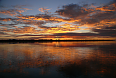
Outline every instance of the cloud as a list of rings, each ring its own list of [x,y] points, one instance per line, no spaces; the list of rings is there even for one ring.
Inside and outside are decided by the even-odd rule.
[[[105,37],[116,37],[116,35],[112,33],[116,33],[115,26],[116,28],[116,5],[115,3],[111,3],[103,6],[98,7],[93,4],[92,5],[92,6],[88,4],[81,6],[77,4],[73,4],[65,5],[60,9],[55,12],[58,14],[48,14],[48,10],[51,10],[45,7],[43,8],[39,8],[38,10],[45,13],[46,14],[28,15],[24,15],[21,13],[27,10],[31,10],[27,8],[22,8],[25,6],[12,6],[16,8],[14,9],[4,10],[0,11],[0,12],[8,15],[15,16],[15,18],[0,18],[0,21],[2,21],[2,23],[0,23],[0,26],[8,28],[6,30],[2,29],[0,31],[7,32],[5,33],[9,32],[15,34],[31,34],[26,36],[29,36],[33,38],[38,36],[32,34],[34,34],[46,35],[45,37],[40,37],[43,38],[55,38],[55,36],[58,36],[60,38],[67,38],[67,39],[72,37],[73,38],[81,38],[92,37],[90,38],[102,36]],[[72,33],[77,31],[78,32],[78,30],[81,32],[82,30],[86,31],[90,31],[92,33]],[[7,24],[4,22],[12,22],[12,24]],[[53,35],[48,37],[47,35],[51,35]],[[31,35],[32,35],[34,36],[32,37]],[[87,30],[86,29],[84,28],[87,28]],[[19,26],[20,24],[20,28]]]
[[[22,16],[17,16],[17,18],[24,19],[32,20],[41,21],[52,22],[50,23],[57,22],[65,22],[69,23],[78,22],[79,20],[80,19],[76,19],[76,20],[72,18],[67,19],[65,18],[61,18],[53,15],[43,14],[40,14],[36,15],[30,15],[26,16],[20,15]]]
[[[4,32],[0,32],[0,35],[6,35],[8,34]]]
[[[48,7],[43,7],[45,8],[39,8],[38,10],[44,13],[48,14],[49,12],[47,11],[51,9],[45,9]]]
[[[16,25],[22,24],[29,25],[37,25],[37,26],[45,23],[43,22],[45,21],[38,21],[31,19],[17,18],[0,18],[0,21],[3,22],[4,21],[5,22],[9,22],[9,21],[13,23],[14,24],[8,24],[4,23],[6,24],[2,23],[1,22],[0,26],[11,26],[9,27]]]
[[[99,34],[91,33],[57,33],[53,35],[56,36],[78,36],[76,37],[81,36],[97,36]]]
[[[93,29],[94,32],[98,32],[100,36],[107,36],[116,37],[116,25],[112,25],[114,26],[106,27],[105,27],[101,29]]]
[[[18,28],[12,31],[15,33],[24,33],[22,34],[27,33],[35,33],[37,30],[36,31],[34,27],[25,27],[23,28]]]
[[[83,19],[79,22],[81,25],[85,25],[84,24],[89,26],[90,27],[104,26],[112,24],[116,24],[115,22],[116,20],[115,12],[101,12],[103,13],[98,13],[94,15],[88,17],[88,18]],[[77,21],[77,23],[78,23],[78,22]]]
[[[33,34],[37,34],[38,33],[39,35],[38,31],[39,33],[39,30],[37,30],[33,27],[25,27],[21,28],[17,28],[13,29],[2,30],[5,32],[10,32],[18,34],[23,34],[27,33],[30,34],[28,33]]]
[[[74,20],[70,19],[64,19],[56,17],[49,15],[44,14],[41,14],[37,15],[33,16],[35,15],[24,16],[22,15],[20,16],[16,16],[18,17],[14,19],[12,18],[1,18],[1,21],[11,21],[15,24],[1,24],[1,26],[15,27],[14,26],[14,25],[25,24],[26,25],[30,25],[28,26],[32,25],[36,25],[36,28],[37,26],[40,30],[39,33],[45,34],[48,33],[50,34],[53,33],[51,34],[56,33],[63,33],[72,31],[79,30],[78,26],[76,25],[68,24],[64,24],[57,26],[59,25],[54,25],[53,27],[45,26],[43,25],[47,23],[51,23],[51,24],[55,22],[71,22]],[[18,30],[17,28],[16,30]],[[16,31],[15,32],[16,34]]]
[[[79,30],[78,26],[77,25],[67,24],[61,24],[61,25],[49,27],[50,26],[40,26],[42,25],[38,26],[39,29],[43,29],[39,32],[43,33],[47,33],[51,34],[58,33],[65,33],[77,30]]]
[[[104,27],[100,29],[93,28],[92,31],[96,32],[98,33],[69,33],[71,32],[67,33],[55,33],[54,36],[78,36],[76,37],[81,36],[81,37],[84,36],[82,37],[88,36],[89,37],[90,36],[94,37],[92,36],[96,37],[94,36],[98,37],[96,36],[102,36],[106,37],[104,36],[116,37],[116,25],[112,25],[112,26],[107,27],[109,26],[105,27]]]
[[[18,9],[22,9],[26,11],[28,10],[32,10],[33,9],[25,8],[24,7],[28,6],[26,5],[16,5],[11,7]]]
[[[15,27],[17,26],[14,26],[18,24],[0,24],[0,26],[10,28]]]
[[[16,6],[12,6],[13,8],[14,9],[1,10],[0,9],[0,13],[5,15],[16,16],[18,14],[22,14],[20,13],[24,12],[28,10],[32,10],[33,9],[23,8],[23,7],[27,5],[19,5],[21,6],[17,5]],[[7,8],[9,8],[8,6]]]
[[[96,10],[103,11],[116,11],[116,3],[111,3],[113,4],[107,5],[100,7],[95,8]]]
[[[87,15],[89,12],[85,10],[85,8],[81,6],[80,6],[77,4],[71,4],[67,5],[64,5],[62,9],[60,9],[57,11],[55,12],[58,13],[58,14],[63,16],[66,17],[75,18]]]
[[[0,21],[6,21],[4,22],[11,21],[11,18],[0,18]]]
[[[38,26],[45,23],[44,21],[37,21],[25,19],[18,19],[20,20],[15,20],[14,22],[19,24],[32,25],[37,25]]]
[[[0,13],[6,15],[14,16],[23,12],[25,11],[23,10],[14,9],[10,9],[8,10],[1,10]]]
[[[88,7],[88,5],[84,6],[86,5],[80,6],[76,4],[74,4],[64,5],[62,9],[60,9],[57,11],[55,12],[62,16],[70,18],[75,20],[79,20],[78,21],[74,21],[76,24],[85,25],[85,26],[94,27],[98,25],[98,23],[100,27],[100,23],[102,27],[103,25],[103,20],[104,22],[104,27],[105,25],[105,21],[107,25],[107,21],[109,23],[110,20],[110,24],[115,20],[116,22],[115,17],[116,19],[115,11],[116,13],[116,3],[112,3],[112,4],[105,5],[105,6],[96,7],[92,8]]]
[[[114,26],[106,27],[105,27],[101,29],[93,29],[91,30],[98,33],[55,33],[54,36],[75,36],[79,37],[78,36],[82,37],[89,36],[87,37],[91,36],[93,37],[94,35],[94,37],[97,36],[95,37],[100,36],[106,37],[104,36],[116,37],[116,25],[112,25]]]

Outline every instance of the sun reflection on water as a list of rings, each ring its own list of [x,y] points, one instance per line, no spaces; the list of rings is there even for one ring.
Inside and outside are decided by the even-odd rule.
[[[69,76],[73,75],[77,76],[76,74],[72,74],[69,72],[71,71],[73,72],[72,68],[74,71],[78,73],[78,69],[81,71],[81,75],[85,76],[86,75],[90,74],[94,76],[102,74],[104,77],[108,75],[116,76],[114,73],[116,73],[116,71],[113,69],[116,69],[115,64],[116,66],[116,52],[115,54],[116,49],[116,47],[115,49],[116,43],[114,42],[51,42],[48,43],[37,43],[11,44],[0,44],[0,73],[10,73],[8,72],[14,73],[18,73],[29,74],[32,69],[31,68],[39,68],[38,70],[39,74],[37,75],[45,74],[46,76],[46,73],[52,75],[53,75],[51,72],[58,70],[57,72],[64,73],[64,74]],[[46,68],[50,68],[47,70],[51,70],[52,71],[45,71]],[[53,66],[57,67],[53,70],[51,68],[51,67],[55,67]],[[68,73],[69,73],[71,74],[67,74]],[[35,73],[35,69],[34,70]],[[75,70],[76,68],[77,70]],[[115,68],[112,68],[113,67]],[[113,70],[113,73],[112,72]]]

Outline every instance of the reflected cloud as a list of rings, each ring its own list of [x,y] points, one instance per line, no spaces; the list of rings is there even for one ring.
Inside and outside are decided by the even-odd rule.
[[[111,74],[107,72],[106,69],[108,70],[106,67],[102,69],[102,67],[98,68],[100,69],[94,70],[94,69],[96,64],[103,64],[107,66],[108,63],[113,64],[115,65],[114,60],[115,62],[115,54],[114,56],[111,52],[110,54],[106,52],[106,51],[110,49],[110,47],[106,49],[105,47],[108,46],[115,46],[114,42],[108,42],[110,43],[104,42],[99,42],[103,45],[100,45],[96,42],[69,42],[54,42],[52,43],[41,43],[37,45],[37,43],[31,44],[4,44],[0,45],[0,50],[4,50],[5,51],[1,51],[0,56],[1,54],[1,67],[3,63],[4,64],[9,66],[13,66],[14,67],[10,69],[6,69],[0,68],[2,69],[0,72],[7,72],[18,71],[16,70],[20,69],[19,73],[20,72],[25,70],[23,69],[27,67],[32,68],[38,67],[49,66],[47,67],[54,65],[59,67],[60,65],[59,72],[70,73],[70,74],[67,75],[71,75],[71,74],[70,71],[77,73],[79,71],[75,70],[70,70],[73,69],[73,68],[75,69],[79,67],[81,72],[79,73],[82,74],[87,74],[93,70],[95,71],[93,72],[98,74],[103,72],[105,74]],[[54,46],[48,46],[51,44],[61,45],[63,46],[62,47]],[[80,44],[83,45],[90,45],[90,43],[91,43],[92,46],[80,46]],[[73,73],[72,72],[72,76],[76,76],[77,77],[78,73],[77,75]],[[47,47],[43,46],[45,45],[39,45],[41,44],[47,44]],[[72,45],[70,44],[74,44],[73,47],[68,46],[69,45]],[[89,64],[91,63],[89,62],[97,62],[95,63]],[[115,51],[115,48],[112,48],[113,51]],[[65,68],[68,71],[66,72],[65,72]],[[89,67],[91,64],[92,68]],[[98,47],[98,48],[96,47],[96,43]],[[69,69],[66,68],[68,67]],[[85,69],[82,68],[84,67]],[[64,46],[63,45],[64,44],[65,44]],[[114,45],[112,45],[113,43]],[[66,47],[65,45],[67,45]],[[7,46],[7,50],[6,48]],[[86,66],[85,64],[86,62]],[[25,72],[21,72],[23,73]]]
[[[94,72],[90,75],[94,76],[98,75],[103,74],[103,77],[108,75],[112,75],[112,77],[115,77],[115,66],[116,57],[115,53],[116,49],[115,50],[116,43],[112,41],[113,42],[61,42],[43,43],[38,43],[12,44],[0,44],[0,64],[0,72],[4,72],[4,73],[8,72],[25,73],[30,73],[30,71],[26,71],[25,69],[31,70],[29,69],[34,68],[38,68],[42,70],[39,70],[39,75],[42,74],[47,75],[45,74],[49,73],[50,67],[54,66],[58,69],[54,69],[61,73],[65,76],[75,76],[75,77],[83,75],[81,76],[83,76],[87,75],[92,72]],[[48,71],[45,72],[45,69],[48,68]],[[6,66],[7,68],[4,67]],[[114,68],[112,68],[113,66]],[[112,73],[113,71],[114,73]],[[111,67],[108,67],[109,66]],[[76,74],[77,73],[79,74]]]

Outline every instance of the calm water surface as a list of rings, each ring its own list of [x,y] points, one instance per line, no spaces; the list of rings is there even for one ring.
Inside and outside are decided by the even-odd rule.
[[[43,78],[51,78],[49,77],[56,78],[116,78],[116,42],[114,41],[97,41],[91,42],[93,41],[88,41],[86,42],[45,42],[25,43],[0,43],[0,78]]]

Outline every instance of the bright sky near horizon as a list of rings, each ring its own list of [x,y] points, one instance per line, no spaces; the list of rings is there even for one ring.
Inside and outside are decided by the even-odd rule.
[[[57,39],[64,40],[71,39],[69,40],[80,39],[116,39],[116,0],[0,0],[0,40],[5,39],[51,39],[55,40]]]

